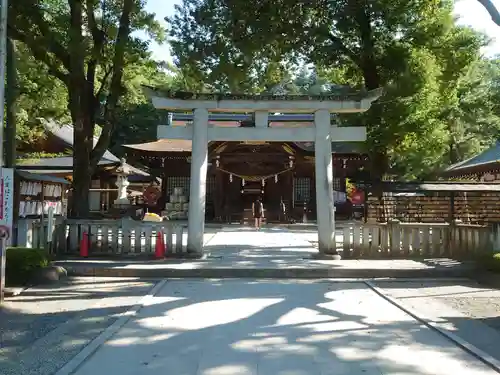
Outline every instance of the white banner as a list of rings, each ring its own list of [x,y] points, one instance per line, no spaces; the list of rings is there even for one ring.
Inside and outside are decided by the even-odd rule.
[[[6,231],[7,236],[10,238],[12,234],[13,220],[14,189],[14,170],[11,168],[1,168],[0,195],[0,230]]]

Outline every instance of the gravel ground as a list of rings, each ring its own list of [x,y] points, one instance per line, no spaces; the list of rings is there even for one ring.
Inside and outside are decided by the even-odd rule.
[[[153,286],[154,282],[125,279],[91,278],[73,278],[64,283],[42,288],[29,289],[20,296],[9,298],[0,310],[0,374],[52,375],[105,329],[115,322],[118,317],[137,303]]]

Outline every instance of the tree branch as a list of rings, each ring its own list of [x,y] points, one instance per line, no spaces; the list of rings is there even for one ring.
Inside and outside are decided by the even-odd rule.
[[[347,57],[357,65],[359,66],[361,63],[359,56],[345,46],[341,39],[335,36],[329,32],[327,36],[327,37],[339,51],[343,52]]]
[[[17,40],[23,43],[28,47],[35,58],[45,64],[49,70],[49,73],[60,80],[66,85],[68,84],[69,74],[63,71],[59,65],[54,62],[50,55],[44,47],[44,45],[36,40],[32,35],[27,35],[20,32],[18,28],[12,27],[9,24],[8,29],[8,34],[12,39]]]
[[[493,0],[477,0],[488,12],[490,15],[494,23],[500,26],[500,13],[495,6],[492,1]]]
[[[112,70],[111,68],[107,68],[101,80],[100,79],[101,83],[100,86],[95,95],[96,98],[98,99],[102,94],[106,85],[106,83],[108,79],[111,74]]]
[[[40,8],[37,2],[26,0],[25,1],[13,2],[9,9],[9,24],[12,29],[15,28],[19,29],[19,25],[16,21],[20,16],[29,18],[22,21],[24,23],[28,22],[37,27],[39,32],[35,33],[31,30],[23,30],[25,35],[29,33],[38,34],[35,36],[30,36],[29,41],[33,44],[28,46],[31,48],[39,48],[40,44],[46,47],[49,52],[59,59],[64,68],[69,71],[70,69],[70,55],[65,47],[57,41],[51,28],[48,22],[44,19],[43,12]],[[22,11],[22,7],[29,8],[29,11]],[[28,41],[23,43],[28,45]]]
[[[102,49],[104,44],[105,38],[104,32],[99,28],[95,17],[94,10],[95,0],[86,0],[86,13],[88,22],[88,26],[92,36],[93,44],[90,60],[87,64],[87,81],[91,83],[93,87],[94,86],[96,71],[97,66],[102,57]]]
[[[120,18],[118,31],[116,39],[111,71],[112,73],[109,94],[105,105],[104,114],[104,123],[102,127],[102,131],[97,143],[93,150],[91,158],[91,165],[95,166],[103,155],[109,144],[114,126],[116,110],[119,99],[122,93],[122,89],[123,67],[125,58],[125,54],[129,39],[130,31],[131,16],[134,8],[134,0],[124,0],[123,9]]]

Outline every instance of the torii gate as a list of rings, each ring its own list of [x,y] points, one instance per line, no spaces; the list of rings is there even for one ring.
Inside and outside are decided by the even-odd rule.
[[[205,222],[206,182],[208,159],[208,141],[234,141],[315,142],[315,166],[318,242],[320,256],[337,256],[335,236],[335,210],[333,192],[333,181],[332,142],[366,141],[366,127],[339,127],[330,123],[331,113],[357,113],[367,111],[371,106],[372,102],[378,99],[382,93],[381,89],[364,92],[350,92],[345,94],[331,95],[307,96],[300,95],[286,96],[199,94],[180,92],[163,92],[155,89],[147,88],[155,108],[172,111],[193,111],[193,124],[185,126],[158,125],[157,130],[157,139],[177,139],[192,140],[192,147],[187,250],[191,255],[201,257],[203,253],[203,238]],[[272,128],[268,126],[268,115],[270,113],[313,113],[315,126],[304,128]],[[238,127],[234,128],[209,126],[209,111],[217,112],[248,113],[255,113],[255,127]]]

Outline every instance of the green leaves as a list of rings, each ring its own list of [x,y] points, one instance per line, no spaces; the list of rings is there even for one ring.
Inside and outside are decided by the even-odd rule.
[[[188,75],[201,82],[205,90],[248,92],[303,92],[320,83],[337,83],[370,88],[384,87],[386,93],[366,114],[338,116],[341,122],[368,126],[367,150],[371,153],[375,174],[395,173],[407,177],[435,176],[439,168],[451,161],[450,157],[465,157],[481,143],[488,143],[497,128],[497,115],[492,96],[483,89],[493,78],[485,73],[469,76],[480,58],[480,49],[486,42],[484,36],[468,28],[455,26],[453,15],[453,1],[449,0],[315,0],[304,2],[299,0],[257,1],[229,0],[184,0],[172,17],[168,19],[170,40],[177,65]],[[314,66],[314,75],[299,67],[306,64]]]

